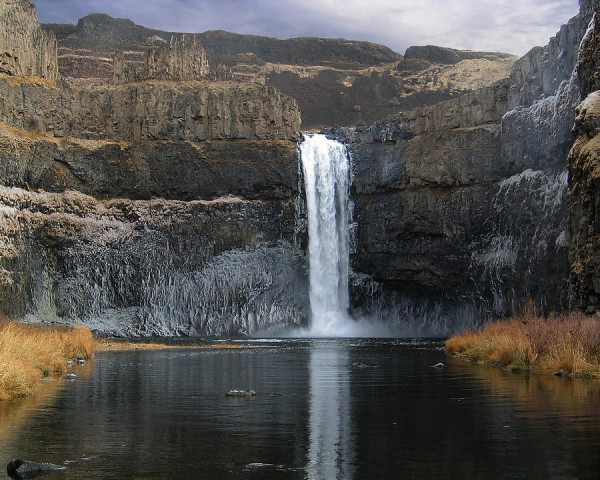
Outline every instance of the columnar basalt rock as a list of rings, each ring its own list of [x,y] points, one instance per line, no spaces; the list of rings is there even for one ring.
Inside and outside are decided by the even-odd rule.
[[[400,110],[407,110],[423,104],[432,104],[493,83],[507,76],[516,57],[502,53],[463,51],[433,47],[413,47],[408,50],[407,58],[381,45],[344,39],[296,38],[287,40],[217,31],[194,34],[203,44],[211,66],[209,78],[213,79],[263,83],[277,88],[298,101],[303,113],[303,125],[308,129],[325,126],[365,124],[378,120]],[[161,50],[173,39],[188,38],[192,35],[153,30],[123,19],[118,19],[100,14],[91,14],[79,20],[77,25],[45,25],[59,37],[59,65],[64,77],[107,78],[115,51],[123,51],[123,56],[116,57],[115,68],[117,72],[130,71],[127,75],[118,74],[117,80],[147,78],[144,52]]]
[[[569,216],[570,236],[569,254],[571,266],[570,271],[571,306],[592,313],[600,312],[600,145],[600,89],[589,95],[579,106],[574,132],[576,140],[568,156],[570,192]]]
[[[53,33],[43,31],[38,22],[34,4],[29,0],[0,0],[0,66],[0,73],[21,76],[25,75],[36,76],[52,81],[58,80],[57,42]]]
[[[0,121],[22,128],[34,128],[61,137],[70,136],[89,139],[105,139],[132,141],[159,140],[178,140],[201,141],[219,139],[237,139],[294,140],[299,137],[300,123],[299,109],[295,100],[283,95],[272,87],[222,82],[140,82],[116,86],[94,85],[63,89],[49,88],[25,81],[15,83],[0,77],[0,89],[3,106],[0,110]]]
[[[114,70],[113,82],[118,83],[123,83],[147,80],[187,81],[200,80],[208,76],[209,66],[205,51],[200,42],[194,35],[184,35],[180,37],[173,36],[168,44],[161,47],[148,49],[145,53],[143,62],[126,62],[123,52],[117,52],[113,60]]]
[[[299,104],[270,86],[206,79],[206,62],[199,48],[168,47],[168,37],[127,21],[94,14],[63,35],[73,69],[80,65],[87,76],[107,76],[113,65],[111,58],[83,59],[99,42],[113,52],[133,41],[150,53],[130,52],[116,58],[117,84],[101,81],[47,82],[34,76],[55,80],[51,37],[38,37],[30,1],[0,2],[0,35],[12,36],[3,19],[11,19],[31,32],[16,43],[22,64],[5,48],[0,86],[0,148],[4,153],[0,176],[0,310],[10,316],[86,323],[101,332],[125,335],[232,334],[305,321],[307,308],[304,262],[298,245],[298,172],[294,153],[300,133]],[[572,305],[591,312],[599,309],[597,234],[598,134],[597,23],[589,24],[599,1],[581,0],[581,14],[569,22],[546,47],[536,47],[515,64],[508,78],[436,105],[416,108],[368,127],[331,130],[331,135],[347,140],[353,163],[354,237],[352,259],[355,308],[385,308],[411,319],[416,310],[443,320],[468,311],[471,319],[514,313],[526,297],[533,297],[548,311],[567,306],[568,278],[567,249],[570,253]],[[222,80],[230,77],[231,58],[254,60],[242,74],[254,79],[252,68],[289,60],[289,45],[313,45],[312,40],[281,42],[209,31],[202,39],[205,45],[226,41],[234,51],[224,61]],[[320,63],[341,68],[401,61],[398,55],[372,45],[323,40],[332,50],[316,49]],[[454,63],[467,53],[424,46],[399,66],[408,70],[430,60]],[[581,96],[591,94],[578,111],[575,145],[569,156],[571,224],[567,232],[565,159],[571,140],[570,131]],[[325,82],[332,76],[336,98],[360,87],[360,75],[344,77],[311,72]],[[68,45],[70,34],[80,34],[85,44]],[[272,71],[271,80],[291,73]],[[304,57],[295,60],[306,66],[313,65]],[[129,70],[126,62],[140,66]]]

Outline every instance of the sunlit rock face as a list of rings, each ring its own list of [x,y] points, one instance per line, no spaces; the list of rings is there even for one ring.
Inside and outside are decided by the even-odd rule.
[[[591,10],[584,5],[580,14],[565,25],[546,47],[534,49],[515,64],[509,79],[458,99],[400,114],[389,121],[362,128],[330,130],[329,135],[346,140],[353,159],[354,180],[352,192],[357,229],[352,264],[356,278],[354,295],[355,307],[367,311],[393,310],[419,313],[424,319],[434,311],[450,317],[457,314],[477,320],[516,312],[525,299],[532,297],[547,311],[564,309],[568,304],[568,272],[567,185],[566,158],[571,142],[571,130],[581,96],[576,67],[580,44],[591,20]]]
[[[29,0],[1,0],[0,5],[0,63],[0,73],[19,76],[23,75],[36,76],[51,81],[55,81],[59,78],[57,54],[57,42],[53,33],[42,30],[39,24],[33,3]]]
[[[182,141],[201,141],[239,139],[270,140],[296,140],[299,136],[300,118],[297,104],[294,100],[281,94],[275,88],[252,84],[197,82],[175,82],[153,81],[121,85],[87,84],[64,89],[42,87],[32,82],[18,82],[5,78],[0,80],[0,89],[4,102],[0,117],[3,121],[22,128],[34,128],[58,137],[73,137],[96,140],[107,139],[132,142],[161,140]]]

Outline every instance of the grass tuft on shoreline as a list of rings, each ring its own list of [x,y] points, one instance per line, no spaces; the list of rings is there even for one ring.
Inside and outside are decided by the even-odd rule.
[[[27,325],[12,321],[0,320],[0,400],[5,400],[32,394],[34,388],[41,378],[65,373],[67,359],[88,358],[93,354],[95,347],[95,340],[88,329],[81,327],[70,327]]]
[[[600,318],[590,317],[580,313],[572,313],[565,315],[552,315],[547,319],[541,318],[533,308],[527,308],[519,316],[487,325],[483,330],[469,332],[449,338],[446,343],[446,352],[468,357],[472,362],[489,364],[516,371],[529,370],[541,373],[557,373],[582,378],[600,378]]]

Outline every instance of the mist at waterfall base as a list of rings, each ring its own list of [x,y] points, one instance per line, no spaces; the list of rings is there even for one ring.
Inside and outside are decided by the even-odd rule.
[[[393,337],[398,335],[389,325],[370,319],[352,319],[348,312],[349,308],[350,245],[351,209],[349,197],[349,190],[351,178],[351,169],[349,156],[344,145],[321,134],[306,135],[299,147],[306,200],[306,210],[308,225],[308,248],[310,316],[309,328],[285,332],[291,336],[306,337]]]

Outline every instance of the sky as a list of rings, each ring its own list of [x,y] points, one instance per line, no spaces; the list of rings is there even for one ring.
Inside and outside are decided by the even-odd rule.
[[[79,18],[91,13],[106,13],[114,17],[132,19],[136,24],[167,31],[196,33],[208,30],[224,30],[237,33],[260,35],[282,38],[309,36],[371,41],[385,45],[402,54],[410,45],[434,45],[462,49],[505,52],[522,55],[533,47],[546,45],[559,28],[578,12],[578,0],[34,0],[41,23],[76,23]]]

